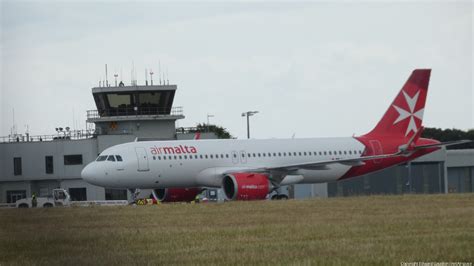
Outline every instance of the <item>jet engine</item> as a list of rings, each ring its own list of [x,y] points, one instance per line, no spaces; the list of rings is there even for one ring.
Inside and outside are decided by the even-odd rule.
[[[200,188],[163,188],[161,189],[154,189],[154,191],[153,195],[156,199],[156,200],[164,203],[165,202],[189,202],[193,201],[198,194],[202,191]]]
[[[260,200],[265,199],[267,195],[270,191],[272,187],[270,182],[267,176],[262,174],[250,173],[236,173],[226,175],[223,180],[223,189],[225,193],[227,199],[232,200]]]

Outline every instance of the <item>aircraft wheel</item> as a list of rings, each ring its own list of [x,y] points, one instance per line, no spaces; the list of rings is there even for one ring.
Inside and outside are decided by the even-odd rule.
[[[272,200],[279,200],[279,196],[280,195],[276,194],[272,196],[271,199]]]
[[[288,200],[288,196],[284,194],[280,194],[279,196],[278,194],[278,199],[281,200]]]

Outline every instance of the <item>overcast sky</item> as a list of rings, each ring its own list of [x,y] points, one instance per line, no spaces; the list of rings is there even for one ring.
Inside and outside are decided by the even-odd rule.
[[[13,120],[13,108],[19,133],[24,133],[27,124],[32,135],[53,133],[56,126],[72,126],[75,119],[80,128],[85,128],[86,110],[96,109],[90,90],[104,77],[104,63],[109,65],[109,80],[113,80],[112,73],[123,73],[124,82],[129,83],[132,60],[136,67],[139,85],[144,83],[145,67],[158,73],[158,61],[168,68],[170,83],[178,85],[174,106],[183,106],[186,118],[178,122],[177,126],[193,126],[206,120],[207,114],[214,115],[209,122],[223,126],[238,138],[246,138],[246,124],[242,111],[257,110],[261,113],[251,118],[252,138],[267,138],[345,136],[367,133],[376,124],[414,68],[433,68],[423,125],[430,127],[474,129],[473,88],[473,6],[470,1],[445,3],[417,2],[390,3],[350,2],[325,3],[321,2],[291,3],[257,2],[227,3],[195,2],[191,3],[129,2],[37,2],[1,1],[1,45],[0,136],[8,136]]]

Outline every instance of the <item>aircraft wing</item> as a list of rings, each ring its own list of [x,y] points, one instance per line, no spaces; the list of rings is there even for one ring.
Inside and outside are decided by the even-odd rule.
[[[350,166],[356,166],[365,165],[364,161],[378,159],[389,158],[403,155],[400,153],[396,153],[394,154],[388,154],[382,155],[368,156],[356,158],[338,158],[331,160],[320,161],[303,163],[283,165],[279,166],[267,167],[263,168],[267,171],[287,171],[285,172],[293,171],[301,169],[312,170],[326,170],[330,169],[327,166],[331,164],[342,164]]]
[[[393,154],[388,154],[382,155],[368,156],[356,158],[338,158],[331,160],[309,162],[305,163],[291,164],[282,165],[265,167],[255,168],[227,169],[229,170],[223,172],[223,174],[229,174],[238,172],[240,173],[244,172],[253,173],[260,173],[283,172],[289,173],[287,172],[295,171],[300,169],[315,170],[326,170],[330,169],[327,166],[331,164],[338,164],[336,163],[352,166],[356,166],[365,165],[364,161],[370,160],[387,158],[399,156],[404,155],[400,152]]]

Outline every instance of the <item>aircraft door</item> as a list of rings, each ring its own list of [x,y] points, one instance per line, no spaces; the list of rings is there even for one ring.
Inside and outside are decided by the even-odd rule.
[[[369,141],[372,149],[372,155],[381,155],[383,154],[383,150],[381,144],[378,140],[371,140]],[[374,163],[380,163],[381,159],[373,159]]]
[[[150,171],[149,166],[148,157],[145,148],[141,147],[140,147],[135,148],[135,149],[137,157],[138,167],[137,171]]]
[[[240,151],[240,160],[242,164],[243,164],[247,163],[247,159],[245,151],[241,150],[243,151]]]

